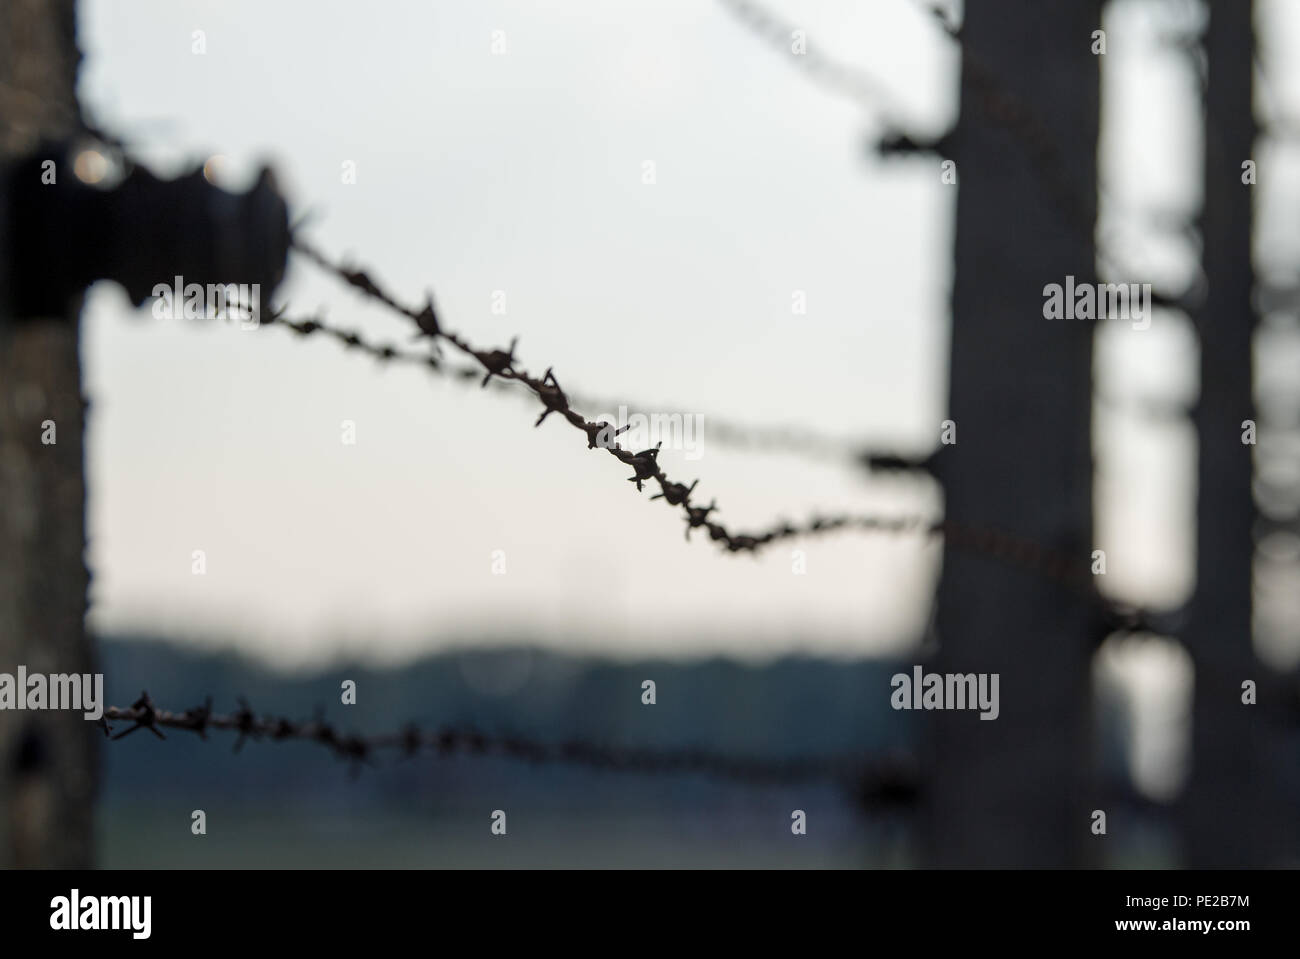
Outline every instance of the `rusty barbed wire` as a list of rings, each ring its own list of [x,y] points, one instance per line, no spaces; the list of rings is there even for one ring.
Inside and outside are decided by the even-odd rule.
[[[481,365],[469,375],[483,375],[479,385],[486,387],[494,377],[526,386],[544,407],[534,426],[539,426],[554,412],[587,437],[588,448],[602,448],[634,471],[629,479],[641,492],[647,483],[658,483],[659,491],[650,499],[663,499],[667,505],[682,508],[687,540],[692,530],[700,529],[727,551],[755,553],[778,540],[849,530],[945,537],[956,546],[977,551],[1050,577],[1093,601],[1099,601],[1095,584],[1079,558],[999,531],[968,527],[937,518],[928,518],[917,515],[890,517],[856,514],[814,515],[800,525],[781,520],[761,532],[735,533],[711,517],[719,508],[714,498],[706,507],[692,501],[698,479],[688,485],[671,480],[657,462],[659,447],[634,453],[620,448],[615,437],[626,428],[586,419],[573,409],[551,366],[541,378],[531,375],[516,365],[517,336],[507,349],[479,349],[440,324],[430,294],[421,310],[408,307],[384,289],[366,271],[335,264],[295,234],[293,248],[326,271],[412,321],[421,333],[436,343],[444,342]],[[360,336],[339,331],[333,334],[349,346],[360,349]],[[302,321],[295,326],[301,332],[321,329],[315,321]],[[392,349],[379,346],[380,355],[389,356]]]
[[[1100,622],[1109,631],[1147,631],[1150,620],[1168,615],[1168,611],[1149,611],[1103,599],[1089,576],[1079,569],[1073,556],[1012,535],[936,519],[923,527],[915,517],[889,518],[843,514],[831,516],[813,516],[802,529],[785,523],[771,529],[771,539],[842,530],[856,530],[903,533],[912,530],[931,536],[942,536],[954,546],[974,551],[1049,577],[1103,608]],[[381,362],[402,361],[464,381],[477,380],[481,372],[477,368],[447,365],[437,352],[425,352],[372,342],[360,333],[334,326],[319,317],[292,319],[281,310],[262,316],[259,326],[281,325],[301,336],[324,334],[338,341],[344,348],[368,354]],[[932,475],[934,456],[913,460],[894,454],[859,453],[862,464],[875,472]],[[404,315],[412,314],[390,294],[383,292],[369,276],[335,266],[319,254],[302,250],[328,270],[358,277],[353,285],[367,292],[380,291],[379,299]],[[694,508],[686,501],[688,541],[690,529],[703,525],[709,528],[706,515],[717,507]],[[481,385],[506,388],[510,381],[484,379]],[[538,426],[550,410],[549,406],[537,422]]]
[[[795,426],[764,426],[720,418],[712,414],[700,414],[709,425],[710,442],[745,450],[782,453],[864,469],[872,474],[920,476],[934,479],[932,471],[936,454],[916,456],[880,452],[847,439]],[[302,337],[320,334],[338,342],[344,349],[368,355],[380,363],[396,363],[409,365],[464,385],[479,379],[481,372],[473,367],[448,364],[434,353],[371,340],[365,334],[333,324],[320,313],[294,318],[282,311],[261,316],[260,326],[280,325]],[[1097,393],[1094,400],[1101,406],[1119,414],[1136,416],[1153,423],[1174,423],[1189,415],[1189,405],[1155,397],[1118,397]],[[635,411],[666,408],[622,400],[600,399],[570,391],[567,395],[574,408],[604,411],[625,408]],[[530,398],[530,394],[499,378],[488,383],[490,388],[519,399]]]
[[[700,413],[709,430],[709,441],[737,449],[789,454],[811,459],[863,467],[871,454],[869,449],[859,442],[806,427],[789,425],[761,425],[725,418],[712,413]],[[654,410],[671,415],[678,412],[685,416],[690,411],[670,404],[649,404],[622,399],[602,398],[587,394],[570,392],[568,397],[575,408],[603,415],[625,408],[633,412]]]
[[[291,247],[328,272],[415,323],[421,334],[437,342],[442,339],[480,364],[481,369],[459,367],[454,374],[461,379],[478,379],[483,388],[494,382],[515,382],[527,388],[544,406],[535,427],[555,412],[588,437],[588,448],[603,448],[633,469],[638,492],[649,481],[658,482],[660,491],[651,497],[683,509],[687,541],[693,529],[702,529],[729,552],[755,552],[782,539],[847,531],[919,535],[943,540],[951,545],[1048,578],[1085,601],[1095,616],[1097,642],[1116,632],[1169,632],[1176,628],[1183,610],[1149,609],[1101,595],[1090,569],[1091,552],[1073,552],[1050,547],[1005,531],[913,515],[893,517],[845,513],[830,515],[816,514],[800,525],[780,520],[761,533],[735,534],[709,517],[719,509],[712,498],[708,507],[695,505],[691,499],[699,480],[686,485],[670,480],[657,464],[658,449],[634,453],[620,449],[614,439],[626,428],[588,421],[574,410],[550,367],[540,380],[515,367],[514,353],[519,339],[514,337],[509,349],[479,350],[440,324],[430,293],[420,311],[404,306],[364,271],[335,264],[295,234]],[[318,322],[275,319],[303,334],[328,332],[347,347],[368,350],[383,359],[396,359],[396,347],[366,345],[359,334],[333,329],[326,331]],[[929,474],[934,456],[917,462],[890,455],[867,456],[868,466],[879,471],[919,472]],[[413,355],[428,368],[443,361],[437,351],[431,354]]]
[[[708,424],[710,442],[745,450],[791,454],[808,458],[890,472],[890,456],[873,453],[866,447],[849,439],[798,426],[768,426],[741,422],[707,413],[701,415]],[[393,362],[422,368],[434,375],[465,383],[478,380],[482,370],[447,363],[434,353],[371,340],[364,334],[332,323],[319,313],[295,318],[286,316],[283,311],[261,316],[260,325],[281,325],[301,336],[320,334],[333,339],[346,349],[369,355],[381,363]],[[664,412],[668,407],[620,399],[603,398],[569,391],[569,402],[576,409],[606,415],[612,410],[626,409],[635,412],[651,409]],[[531,396],[508,381],[493,379],[487,386],[509,395],[522,398]],[[686,416],[687,411],[683,408],[677,411]]]
[[[641,492],[648,483],[658,484],[658,491],[650,499],[663,499],[667,505],[682,508],[686,539],[694,529],[702,529],[712,541],[732,552],[755,552],[774,542],[798,536],[823,533],[846,528],[869,529],[884,532],[939,532],[943,522],[919,516],[888,517],[843,515],[830,517],[816,515],[801,525],[782,521],[760,532],[746,533],[734,532],[711,516],[719,510],[715,499],[704,507],[691,500],[699,480],[686,484],[671,480],[657,461],[662,442],[654,448],[635,452],[620,448],[616,437],[630,427],[588,420],[576,411],[550,366],[540,378],[525,371],[514,358],[519,338],[513,339],[508,349],[478,349],[456,333],[441,326],[430,295],[419,310],[402,305],[397,298],[380,287],[366,271],[336,265],[299,236],[293,237],[293,248],[331,274],[412,321],[420,333],[437,344],[444,343],[480,363],[483,388],[495,379],[524,385],[544,407],[534,424],[539,427],[553,412],[586,437],[588,448],[603,449],[633,471],[627,479]],[[345,344],[359,343],[359,337],[344,334]],[[307,322],[298,324],[303,329],[317,330]]]
[[[1152,610],[1101,596],[1091,576],[1081,569],[1074,556],[1004,532],[961,525],[944,519],[935,521],[917,532],[929,536],[941,536],[952,545],[1048,577],[1088,600],[1097,609],[1097,642],[1115,633],[1153,633],[1173,635],[1181,631],[1183,610]],[[301,336],[328,335],[346,348],[370,355],[380,362],[405,362],[464,382],[479,381],[480,370],[466,366],[451,366],[434,354],[370,341],[363,334],[331,325],[322,318],[292,319],[280,312],[263,316],[260,326],[281,325]],[[842,515],[811,518],[804,532],[818,533],[852,529],[903,532],[904,525],[889,526],[889,522],[875,517]],[[887,455],[868,456],[870,468],[882,472],[920,472],[930,476],[931,463]],[[1164,419],[1185,415],[1176,405],[1158,405],[1151,399],[1152,409],[1142,411],[1145,416]],[[1116,407],[1121,412],[1132,407],[1133,402],[1097,395],[1098,402]],[[487,385],[507,389],[506,381],[494,380]],[[694,507],[688,507],[688,518],[699,516]]]
[[[585,419],[573,409],[551,366],[540,379],[517,367],[514,354],[519,338],[512,339],[509,349],[478,349],[440,324],[430,294],[421,310],[406,307],[364,271],[335,264],[296,234],[292,241],[293,248],[326,271],[414,322],[423,336],[446,343],[479,363],[479,369],[462,369],[458,377],[479,379],[480,385],[486,388],[495,379],[524,385],[544,407],[534,426],[556,413],[588,438],[588,448],[603,448],[634,471],[628,479],[641,491],[646,483],[658,483],[659,492],[650,497],[682,509],[687,541],[692,530],[700,529],[727,551],[753,553],[780,540],[849,530],[941,537],[953,545],[1051,579],[1085,600],[1098,614],[1099,626],[1111,631],[1139,631],[1172,614],[1168,611],[1151,611],[1110,600],[1100,595],[1083,554],[1052,548],[1006,532],[915,515],[891,517],[846,513],[813,516],[800,525],[781,520],[759,533],[736,533],[710,518],[719,509],[714,498],[704,507],[691,500],[699,480],[687,485],[669,479],[657,463],[658,448],[637,453],[621,449],[614,439],[627,428]],[[926,463],[911,463],[896,457],[875,457],[877,469],[927,469]],[[335,330],[330,333],[351,348],[363,349],[361,335]],[[304,333],[324,332],[316,321],[294,321],[293,328]],[[368,346],[384,358],[395,358],[395,348]],[[439,352],[434,352],[435,362],[443,362]],[[275,320],[290,327],[289,320]]]
[[[846,785],[883,803],[912,801],[919,789],[919,772],[913,759],[899,755],[876,756],[845,754],[795,758],[767,758],[734,756],[700,748],[622,747],[575,739],[552,743],[515,735],[491,735],[469,726],[444,726],[429,731],[411,723],[397,731],[368,736],[346,733],[319,715],[307,722],[257,714],[242,698],[235,713],[214,713],[210,696],[202,705],[177,712],[158,708],[146,690],[130,707],[106,707],[100,725],[108,739],[119,740],[143,729],[164,740],[163,728],[189,731],[206,740],[209,729],[237,733],[234,749],[238,752],[248,741],[304,741],[317,743],[357,768],[373,763],[381,752],[408,758],[431,753],[442,759],[454,756],[498,757],[537,764],[561,764],[612,772],[695,775],[753,785],[791,785],[820,782]],[[127,728],[114,732],[112,723],[130,722]]]

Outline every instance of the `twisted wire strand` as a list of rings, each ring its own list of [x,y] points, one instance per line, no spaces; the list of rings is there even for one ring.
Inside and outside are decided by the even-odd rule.
[[[789,785],[820,782],[845,785],[884,802],[911,801],[920,787],[915,761],[904,755],[835,754],[810,757],[776,758],[735,756],[700,748],[669,748],[617,746],[576,739],[552,743],[517,735],[491,735],[470,726],[445,726],[428,730],[411,723],[396,731],[367,736],[346,733],[319,715],[307,722],[259,714],[242,698],[235,713],[214,713],[210,696],[202,705],[177,712],[157,707],[146,690],[130,707],[107,707],[99,724],[108,738],[116,741],[144,729],[164,740],[163,728],[193,732],[206,741],[209,729],[237,733],[234,749],[239,752],[248,741],[304,741],[317,743],[356,768],[374,764],[381,752],[407,758],[429,753],[441,759],[456,756],[497,757],[538,764],[561,764],[605,771],[648,774],[699,775],[756,786]],[[112,723],[131,724],[115,732]]]

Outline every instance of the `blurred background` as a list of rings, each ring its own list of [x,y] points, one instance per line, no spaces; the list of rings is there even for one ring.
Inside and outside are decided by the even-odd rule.
[[[1300,762],[1294,703],[1300,695],[1300,333],[1297,210],[1300,16],[1291,4],[1113,0],[1060,13],[1000,0],[966,9],[899,0],[391,3],[378,14],[350,3],[80,1],[18,5],[0,109],[12,120],[57,97],[22,59],[40,50],[39,19],[75,16],[79,112],[161,176],[203,166],[211,183],[244,192],[267,162],[314,246],[365,268],[410,304],[432,291],[443,322],[478,344],[506,347],[533,373],[552,365],[565,389],[643,411],[702,416],[697,449],[664,448],[658,461],[734,530],[825,513],[940,516],[998,527],[1105,569],[1086,603],[1040,574],[975,555],[954,567],[940,538],[839,532],[728,555],[624,480],[628,472],[519,399],[371,359],[280,328],[155,319],[107,281],[87,291],[72,349],[84,393],[85,622],[112,704],[126,707],[145,689],[168,709],[212,701],[305,719],[320,707],[344,728],[381,733],[411,721],[656,748],[704,747],[738,756],[917,755],[922,799],[882,810],[841,785],[757,787],[698,776],[624,775],[469,757],[382,762],[356,776],[315,744],[200,742],[180,731],[88,747],[100,767],[94,817],[66,859],[108,866],[911,866],[929,863],[1145,865],[1296,863]],[[888,705],[890,675],[920,662],[1003,672],[1004,719],[949,733]],[[273,303],[407,347],[410,325],[295,255]],[[1160,298],[1152,324],[1042,320],[1042,288],[1066,276],[1152,284]],[[15,575],[11,630],[39,643],[51,604],[80,602],[75,589],[34,602],[45,576]],[[826,439],[827,456],[735,444],[713,425],[726,421]],[[1198,731],[1241,760],[1202,764],[1207,799],[1190,802]],[[1218,435],[1230,502],[1208,497],[1206,427]],[[939,433],[951,416],[975,457],[944,473]],[[1062,779],[1026,746],[1034,732],[1070,776],[1052,796],[1015,782]],[[860,452],[933,460],[930,471],[869,469]],[[1245,331],[1246,352],[1203,348],[1217,328]],[[486,829],[495,808],[510,811],[508,844]],[[1269,692],[1243,721],[1242,680]],[[1215,515],[1247,537],[1213,547]],[[1249,152],[1216,157],[1205,145],[1245,139]],[[1259,420],[1259,445],[1242,447],[1237,422]],[[1111,817],[1104,843],[1088,830],[1095,807]],[[1199,595],[1211,569],[1236,593]],[[207,810],[209,835],[190,835],[190,810]],[[1192,839],[1217,820],[1219,842],[1199,851]],[[39,804],[13,774],[12,807]],[[791,809],[808,811],[808,836],[790,834]],[[1197,688],[1232,717],[1197,713]],[[1244,790],[1260,801],[1250,814],[1223,797]],[[16,118],[8,155],[32,148]],[[342,680],[358,682],[357,706],[338,702]],[[11,753],[26,734],[0,714]],[[1035,447],[1067,434],[1068,457]],[[641,704],[643,680],[656,680],[657,705]],[[1055,809],[1033,826],[1017,807]],[[1207,181],[1236,192],[1209,203]],[[952,846],[942,828],[981,838]],[[1209,369],[1221,406],[1204,403]]]

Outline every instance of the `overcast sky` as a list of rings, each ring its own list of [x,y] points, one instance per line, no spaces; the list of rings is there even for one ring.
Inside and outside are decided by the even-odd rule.
[[[81,96],[96,118],[166,172],[220,154],[239,190],[269,161],[298,214],[315,210],[308,234],[328,254],[353,257],[413,304],[432,289],[445,324],[490,347],[520,336],[519,359],[534,373],[552,365],[566,390],[638,400],[643,410],[705,413],[700,459],[666,449],[659,462],[742,529],[819,511],[912,512],[936,508],[925,488],[785,456],[748,454],[710,443],[708,413],[743,421],[802,425],[884,446],[930,447],[946,414],[947,307],[955,194],[931,161],[881,161],[869,151],[878,117],[812,82],[714,0],[399,3],[83,1]],[[415,368],[381,368],[322,339],[153,318],[101,283],[84,312],[92,620],[96,629],[166,631],[298,662],[343,650],[400,658],[460,640],[511,636],[616,655],[809,651],[867,654],[898,647],[924,626],[939,550],[914,539],[845,534],[784,544],[757,557],[722,554],[701,535],[684,543],[682,516],[624,482],[629,471],[554,418],[534,430],[535,408],[491,391],[437,382]],[[1103,165],[1111,194],[1188,207],[1199,193],[1193,105],[1177,58],[1152,53],[1137,3],[1109,15]],[[1187,435],[1148,436],[1117,423],[1098,522],[1121,592],[1174,599],[1191,584]],[[925,129],[941,129],[955,112],[956,49],[910,1],[773,0],[772,8],[807,32],[809,47],[882,77],[903,113]],[[1176,397],[1196,389],[1185,328],[1172,320],[1098,346],[1112,361],[1099,386]],[[409,328],[296,258],[277,300],[394,342],[409,342]],[[1124,241],[1144,270],[1177,269],[1179,248]],[[794,549],[806,551],[806,576],[791,573]],[[193,576],[191,554],[206,552],[207,575]],[[342,420],[356,422],[356,445],[341,442]],[[807,314],[791,313],[793,292],[806,291]],[[493,550],[505,551],[506,575],[492,574]],[[341,183],[344,162],[356,163],[356,184]],[[506,315],[491,312],[496,290],[506,293]],[[194,30],[203,30],[207,52],[192,53]]]

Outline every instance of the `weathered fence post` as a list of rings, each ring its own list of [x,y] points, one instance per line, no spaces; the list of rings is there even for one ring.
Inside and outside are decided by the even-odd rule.
[[[1093,281],[1097,143],[1099,114],[1099,65],[1090,48],[1099,22],[1099,3],[1043,3],[1036,0],[982,0],[965,6],[961,114],[949,148],[958,176],[949,414],[955,425],[955,445],[942,446],[935,460],[949,519],[966,527],[992,527],[1077,558],[1077,571],[1087,571],[1092,547],[1091,374],[1094,321],[1044,318],[1044,285]],[[927,861],[943,865],[1021,866],[1079,864],[1091,839],[1088,797],[1090,667],[1096,626],[1085,599],[1042,575],[951,546],[945,548],[937,614],[939,672],[1000,674],[1000,716],[983,722],[974,711],[932,711],[926,819]],[[1006,121],[1007,100],[1036,115],[1059,170],[1047,171],[1044,150],[1026,150]],[[979,64],[998,65],[1004,103],[992,103],[971,80]],[[1074,197],[1073,218],[1060,209],[1061,185]]]
[[[38,673],[87,673],[95,670],[92,645],[84,626],[88,577],[84,556],[83,406],[79,362],[78,321],[81,297],[70,298],[61,314],[14,324],[12,315],[0,315],[0,671],[13,673],[19,663]],[[22,866],[86,867],[93,859],[93,804],[97,775],[97,729],[77,712],[48,710],[0,713],[0,863]],[[35,149],[42,140],[66,138],[77,130],[75,6],[73,0],[17,0],[0,5],[0,164]],[[0,236],[0,257],[10,257],[23,236]],[[57,177],[70,177],[73,171],[59,167]]]

